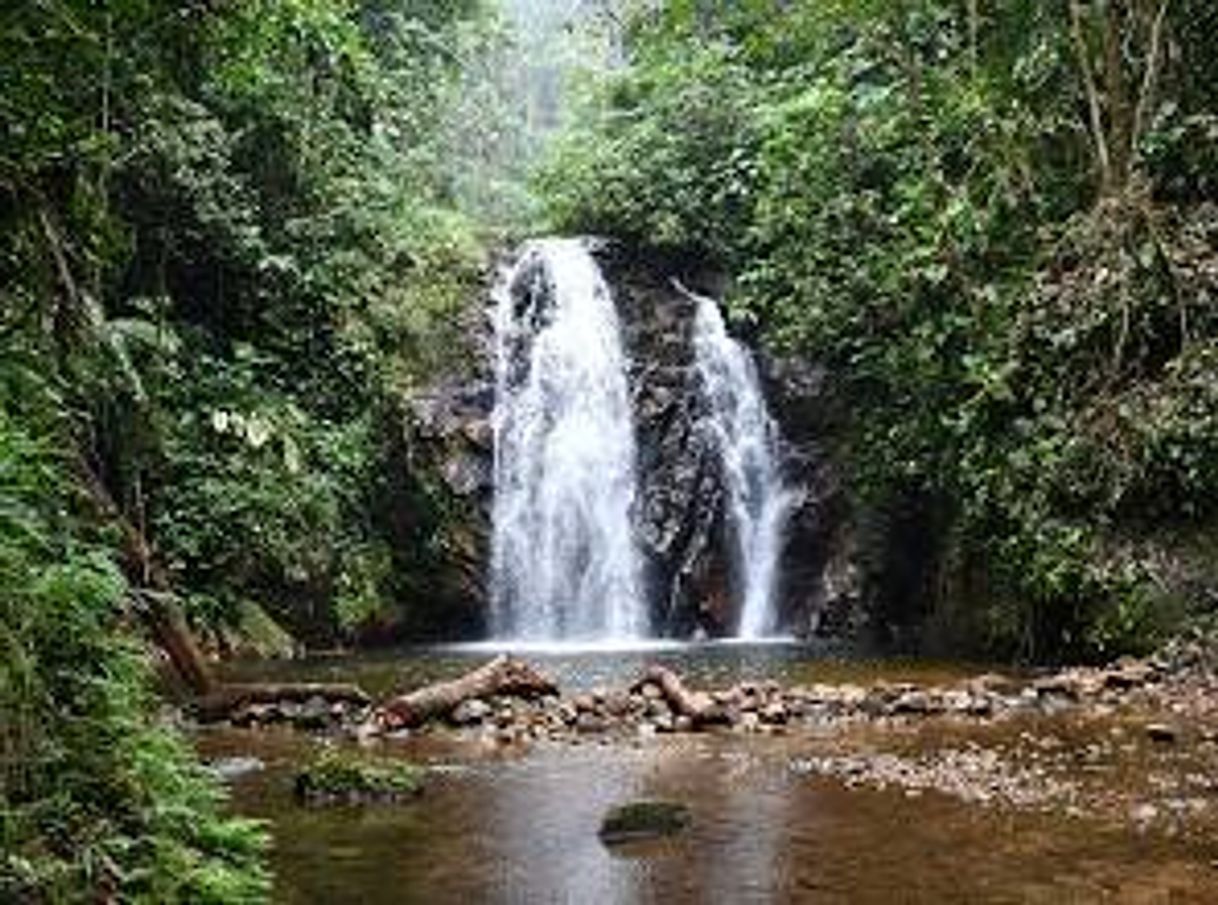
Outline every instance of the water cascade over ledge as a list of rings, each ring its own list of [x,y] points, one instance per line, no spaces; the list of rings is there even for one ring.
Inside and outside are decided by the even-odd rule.
[[[697,303],[693,339],[696,366],[709,409],[706,421],[721,465],[727,500],[728,528],[733,540],[733,578],[740,604],[740,617],[736,633],[742,639],[760,639],[777,631],[773,601],[784,523],[793,501],[791,492],[783,485],[778,466],[778,428],[767,410],[753,358],[746,348],[728,335],[716,301],[677,287]]]
[[[494,413],[494,490],[491,577],[491,628],[496,639],[538,641],[600,641],[644,638],[648,635],[647,613],[630,518],[636,485],[635,444],[625,359],[613,297],[592,255],[578,239],[546,239],[529,243],[495,290],[496,395]]]

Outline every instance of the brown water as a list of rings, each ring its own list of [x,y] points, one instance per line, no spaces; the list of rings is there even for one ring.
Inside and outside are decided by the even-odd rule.
[[[1218,902],[1218,848],[1210,839],[1137,832],[1118,821],[970,805],[931,791],[914,798],[897,791],[849,790],[835,781],[804,776],[791,767],[804,755],[841,748],[841,736],[804,734],[776,737],[713,735],[659,737],[639,743],[548,745],[510,752],[474,741],[427,735],[381,748],[434,766],[425,796],[408,804],[326,809],[300,809],[291,799],[291,768],[321,742],[289,731],[214,730],[200,733],[199,744],[206,757],[253,753],[268,767],[234,783],[236,808],[272,820],[277,901],[288,903],[725,903],[807,902],[902,903]],[[609,851],[596,838],[606,808],[640,796],[684,801],[692,810],[693,826],[678,839]],[[772,676],[840,670],[860,678],[878,665],[803,664],[786,656],[776,659]],[[891,678],[935,676],[943,671],[904,663]],[[393,671],[434,675],[438,664],[398,663]],[[911,733],[901,745],[934,744]],[[352,676],[342,663],[333,662],[334,675]],[[604,670],[582,669],[600,684]],[[850,745],[867,744],[868,727]]]

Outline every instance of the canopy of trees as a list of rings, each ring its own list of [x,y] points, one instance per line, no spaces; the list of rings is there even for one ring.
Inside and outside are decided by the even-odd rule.
[[[385,599],[408,598],[426,544],[391,545],[379,479],[393,451],[395,412],[403,393],[447,355],[457,308],[481,282],[484,254],[461,187],[512,134],[503,128],[488,68],[503,48],[501,23],[476,0],[259,0],[224,2],[40,0],[6,5],[0,15],[0,750],[0,897],[6,901],[248,901],[264,893],[257,828],[219,818],[214,793],[174,735],[156,726],[145,653],[133,642],[156,587],[200,629],[236,624],[257,604],[294,629],[328,634],[374,617]],[[479,122],[472,122],[461,93],[480,92]]]
[[[679,0],[639,10],[628,22],[629,66],[588,86],[579,114],[540,181],[555,227],[625,236],[645,245],[708,257],[735,277],[729,300],[740,326],[759,331],[775,350],[828,364],[847,414],[843,451],[854,495],[882,532],[932,535],[939,560],[919,594],[929,608],[956,612],[971,640],[998,652],[1095,654],[1148,643],[1185,610],[1209,607],[1200,574],[1212,576],[1218,473],[1218,288],[1214,267],[1218,190],[1218,8],[1200,0],[1062,0],[745,3]]]

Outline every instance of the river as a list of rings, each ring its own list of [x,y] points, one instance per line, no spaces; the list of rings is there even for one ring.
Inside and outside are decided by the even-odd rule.
[[[1218,852],[1211,833],[1136,829],[1126,821],[1078,807],[1017,807],[906,787],[862,788],[800,768],[810,758],[884,749],[906,754],[952,746],[1013,746],[1023,739],[1052,739],[1065,752],[1079,751],[1119,731],[1117,716],[1088,720],[1065,714],[1018,719],[987,727],[859,727],[768,736],[723,733],[501,746],[486,737],[434,731],[378,745],[378,750],[428,764],[432,768],[424,796],[406,804],[316,809],[297,806],[291,793],[293,768],[324,742],[291,729],[207,729],[195,735],[205,757],[255,756],[266,766],[233,781],[236,810],[271,821],[277,901],[288,903],[730,903],[805,902],[899,903],[1218,902]],[[530,657],[574,689],[618,682],[645,659],[666,661],[703,685],[774,677],[784,682],[906,680],[934,684],[972,670],[966,665],[831,660],[792,645],[710,645],[633,651],[534,651]],[[374,695],[460,672],[487,655],[467,646],[234,667],[239,677],[344,678],[362,682]],[[596,835],[606,808],[639,797],[679,800],[692,809],[692,827],[676,839],[609,850]],[[1110,787],[1134,787],[1128,773],[1064,756],[1039,762],[1036,769]],[[1138,748],[1137,758],[1159,758],[1159,752]],[[1174,764],[1153,762],[1145,773]]]

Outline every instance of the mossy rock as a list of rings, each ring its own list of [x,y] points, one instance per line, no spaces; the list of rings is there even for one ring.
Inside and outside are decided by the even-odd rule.
[[[614,807],[604,816],[599,832],[600,839],[606,846],[676,835],[687,828],[691,822],[690,810],[683,804],[656,800],[645,800],[628,803]]]
[[[422,793],[424,771],[416,765],[399,760],[328,749],[306,767],[296,774],[295,791],[297,799],[304,803],[314,805],[395,802],[413,798]]]

